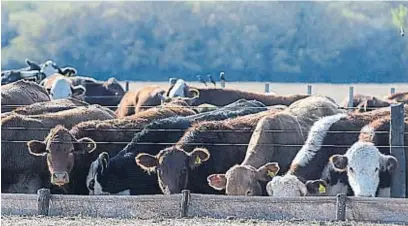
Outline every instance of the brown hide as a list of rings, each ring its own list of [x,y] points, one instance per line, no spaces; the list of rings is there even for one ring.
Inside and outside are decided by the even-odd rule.
[[[50,98],[46,90],[42,87],[34,82],[23,80],[19,80],[19,81],[4,85],[1,88],[1,106],[2,104],[1,112],[8,112],[18,107],[19,106],[4,106],[7,105],[29,105],[38,102],[50,101]]]
[[[144,111],[150,108],[161,104],[161,99],[160,95],[163,95],[165,91],[158,86],[154,85],[150,85],[142,88],[142,89],[135,91],[128,91],[123,97],[116,112],[117,116],[121,118],[132,115],[136,113]]]

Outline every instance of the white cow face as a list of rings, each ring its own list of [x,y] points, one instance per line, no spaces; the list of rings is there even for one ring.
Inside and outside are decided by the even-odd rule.
[[[351,188],[356,196],[365,197],[374,197],[380,182],[380,177],[379,175],[380,171],[386,172],[385,171],[391,172],[397,167],[397,159],[389,155],[384,155],[375,147],[373,143],[365,142],[357,142],[343,155],[333,155],[330,159],[334,166],[334,169],[340,171],[346,171],[348,176],[348,180]]]
[[[40,72],[44,73],[46,77],[48,77],[56,73],[59,73],[58,67],[55,62],[54,62],[50,60],[46,61],[41,67],[41,68]]]
[[[170,98],[177,97],[186,97],[187,94],[185,92],[186,86],[187,86],[185,81],[181,79],[178,79],[177,81],[170,91],[168,95],[168,97],[172,97]]]
[[[267,184],[266,189],[269,196],[277,197],[279,198],[288,197],[311,196],[318,196],[326,194],[327,185],[325,181],[321,180],[310,180],[305,183],[301,182],[295,175],[287,174],[283,176],[276,176]]]

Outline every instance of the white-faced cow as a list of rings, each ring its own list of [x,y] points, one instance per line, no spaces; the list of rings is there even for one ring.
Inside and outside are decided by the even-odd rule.
[[[176,143],[193,124],[205,121],[219,121],[246,115],[253,114],[267,110],[264,104],[258,101],[239,100],[229,105],[217,109],[213,111],[184,117],[175,117],[154,121],[145,127],[141,132],[137,133],[129,144],[119,153],[115,156],[109,157],[108,153],[101,154],[92,164],[90,168],[87,180],[87,186],[89,190],[89,194],[95,195],[108,194],[117,194],[117,193],[134,195],[141,194],[156,194],[161,192],[156,177],[150,176],[143,171],[135,162],[135,157],[140,153],[146,153],[151,155],[155,155],[170,145]]]
[[[208,177],[208,182],[210,186],[217,190],[225,190],[226,195],[266,195],[266,183],[271,180],[277,172],[271,170],[270,177],[258,177],[257,171],[262,168],[274,162],[278,163],[281,171],[285,172],[288,169],[292,160],[295,156],[298,150],[298,145],[302,145],[306,139],[310,128],[314,122],[325,116],[335,114],[343,111],[339,107],[333,100],[322,96],[312,96],[295,102],[282,112],[266,117],[259,121],[249,143],[245,158],[241,164],[232,167],[223,174],[213,174]]]

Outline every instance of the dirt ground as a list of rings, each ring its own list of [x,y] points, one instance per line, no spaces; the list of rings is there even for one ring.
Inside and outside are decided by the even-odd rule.
[[[225,226],[229,225],[246,226],[253,225],[284,226],[362,226],[393,225],[397,224],[380,224],[356,222],[329,222],[307,221],[274,221],[252,220],[232,220],[222,219],[202,218],[180,219],[160,219],[150,220],[128,219],[89,218],[81,217],[26,217],[6,216],[2,216],[1,221],[1,225],[18,225],[37,226],[54,225],[58,226],[91,225],[96,225],[100,226],[107,225],[118,225],[129,226],[138,225],[161,226],[181,225],[182,226],[200,225],[215,226]]]
[[[390,89],[395,88],[396,92],[403,91],[408,91],[408,84],[404,83],[392,84],[333,84],[317,83],[312,85],[312,94],[319,94],[331,97],[339,104],[344,99],[348,97],[348,91],[350,86],[354,86],[354,93],[370,94],[375,96],[382,97],[390,94]],[[284,95],[300,93],[307,93],[307,88],[308,84],[302,83],[270,83],[270,92],[273,92],[277,94]],[[239,89],[255,92],[265,92],[265,83],[257,82],[226,82],[226,88]],[[132,82],[128,85],[130,90],[136,90],[146,85],[152,85],[152,84],[160,86],[166,90],[169,86],[169,82]],[[187,82],[189,85],[197,87],[205,87],[204,84],[195,82]],[[122,87],[125,87],[124,82]],[[216,87],[219,87],[218,82]],[[208,87],[212,87],[212,85]]]

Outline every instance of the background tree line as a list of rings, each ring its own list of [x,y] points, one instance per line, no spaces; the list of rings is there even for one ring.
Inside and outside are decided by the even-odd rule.
[[[226,71],[226,76],[229,81],[319,82],[343,83],[350,82],[408,82],[408,52],[407,37],[400,37],[399,26],[405,19],[391,12],[405,2],[202,2],[194,2],[60,2],[2,2],[1,21],[1,31],[2,69],[18,68],[24,66],[24,58],[40,62],[51,59],[61,66],[69,65],[76,67],[81,75],[88,75],[102,80],[114,76],[121,80],[139,80],[162,81],[172,77],[179,77],[188,80],[196,80],[196,75],[211,73],[216,76],[220,70]]]

